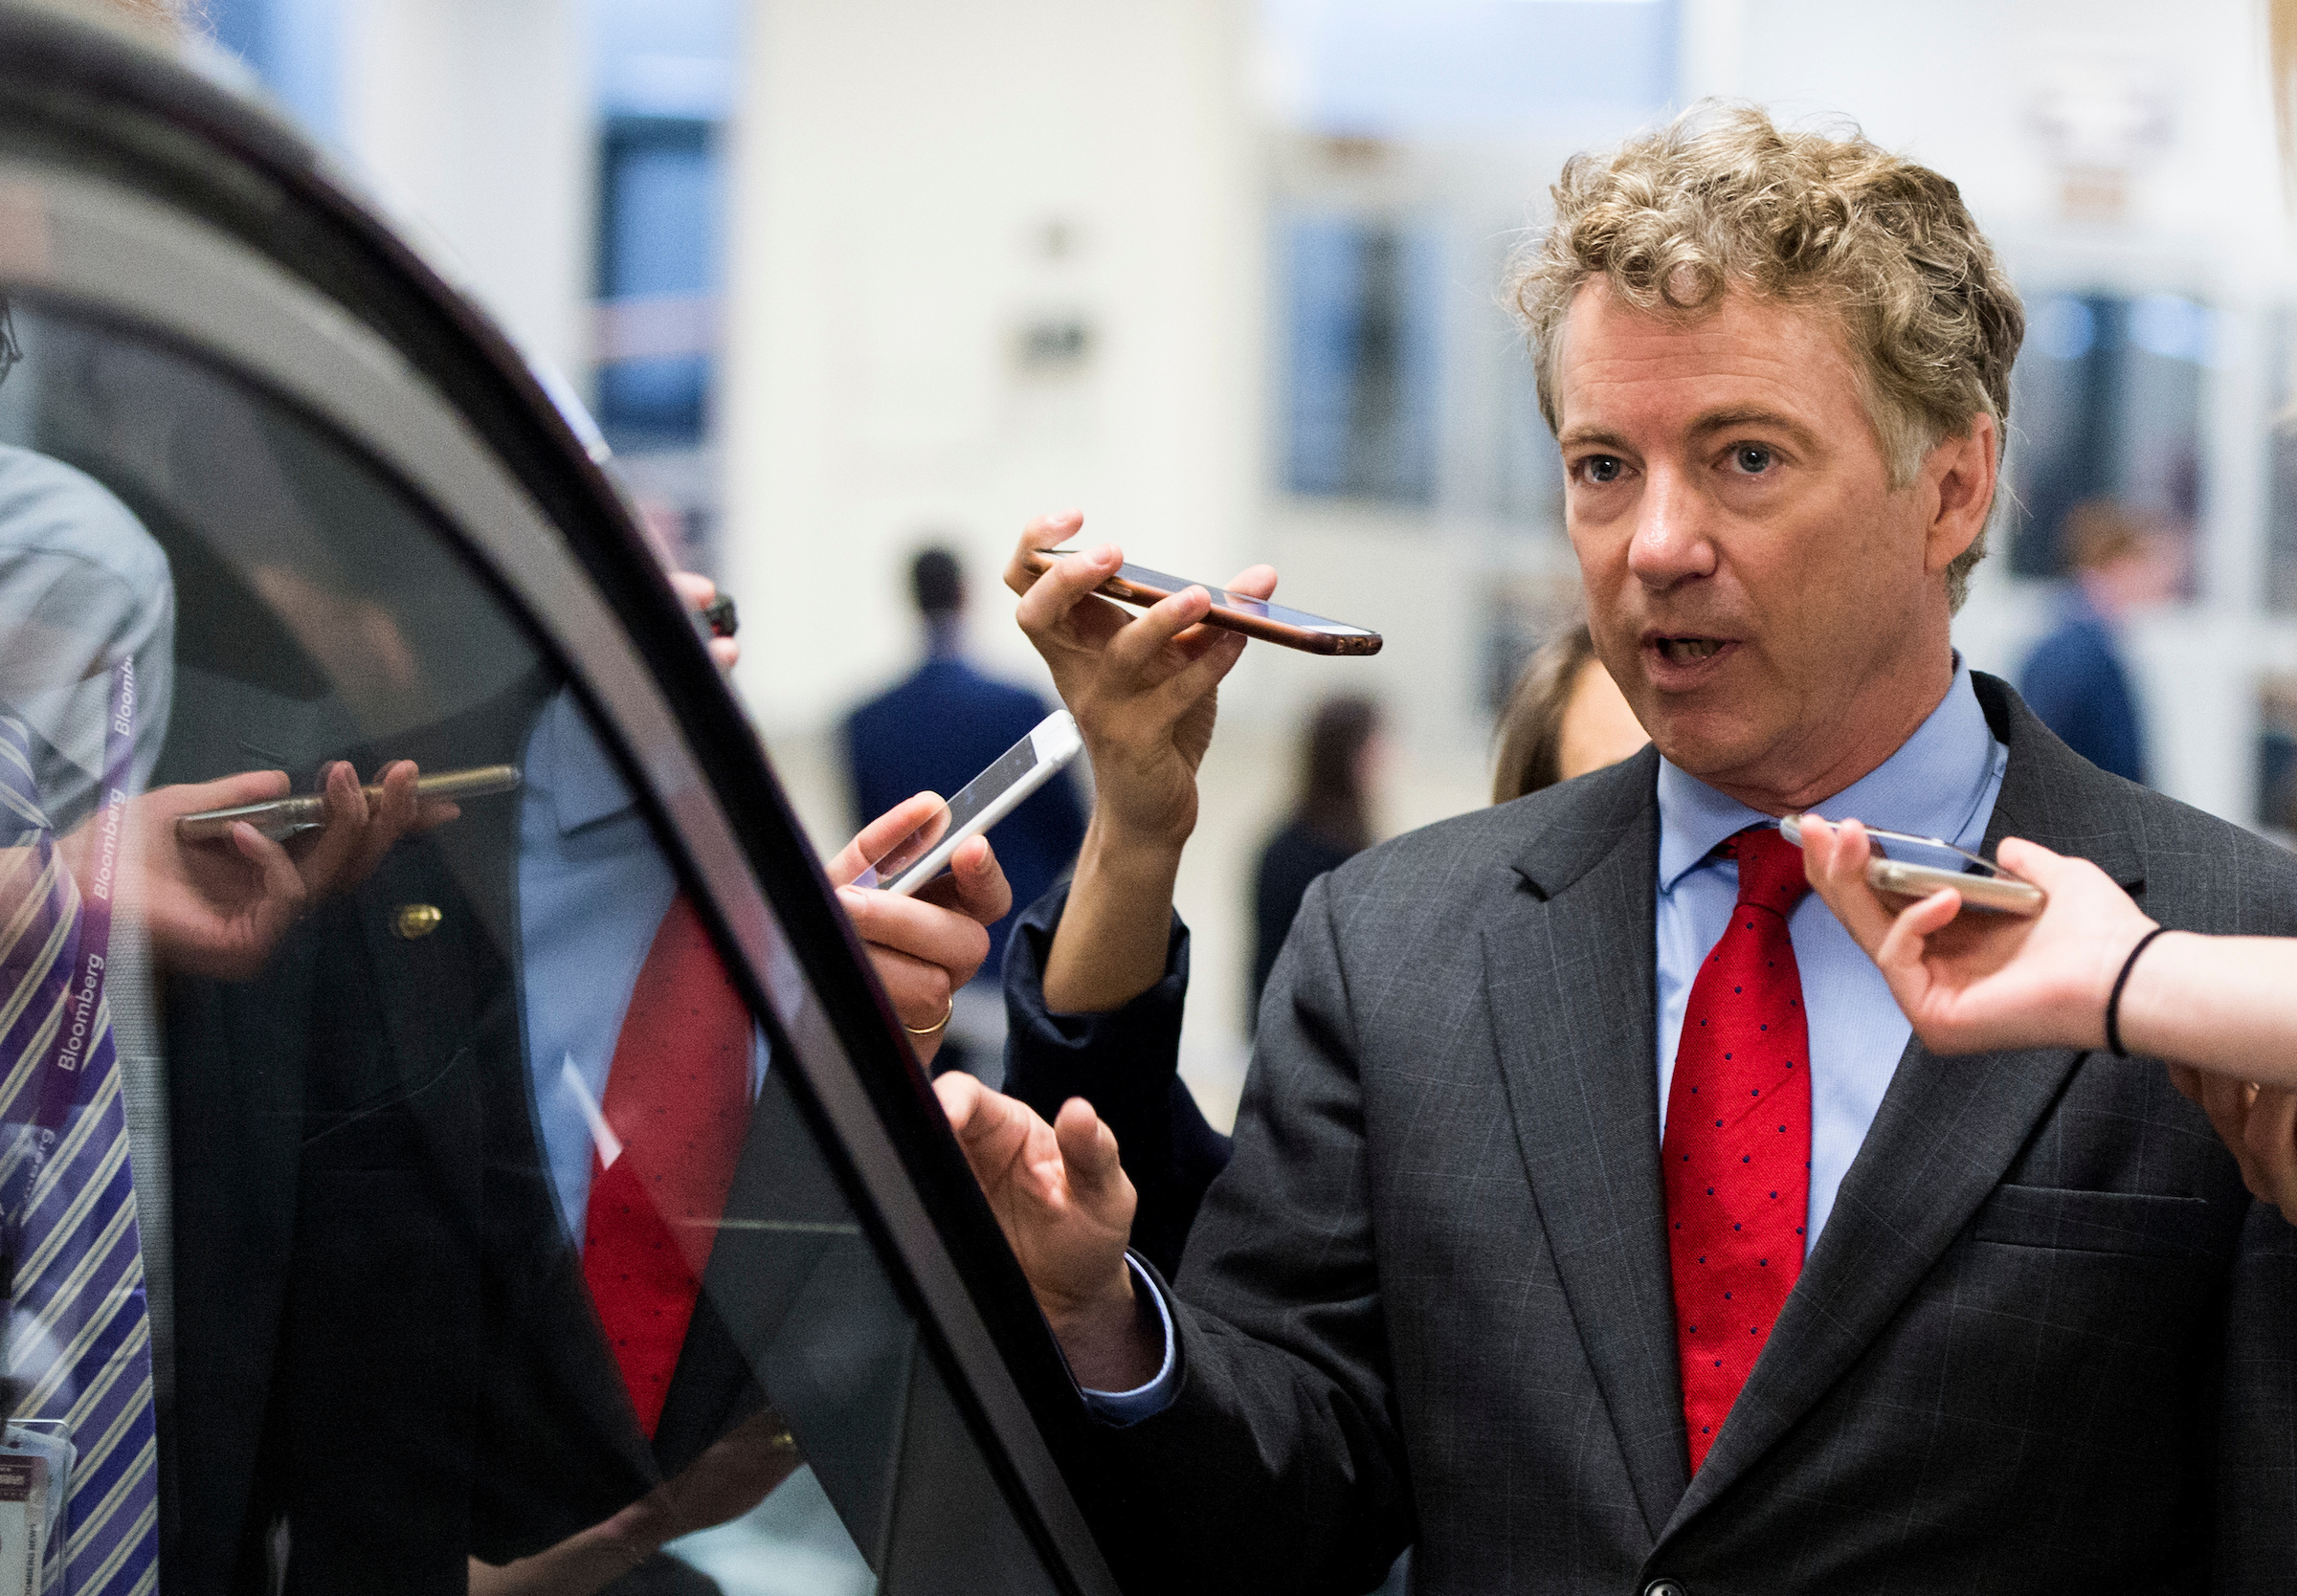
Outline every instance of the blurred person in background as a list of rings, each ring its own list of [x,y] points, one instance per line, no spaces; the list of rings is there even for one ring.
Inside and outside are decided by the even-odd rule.
[[[925,658],[905,680],[853,711],[844,724],[845,750],[857,828],[925,790],[951,798],[1052,711],[1034,691],[985,676],[965,657],[966,586],[960,561],[946,545],[923,548],[912,561],[909,585],[924,634]],[[1074,777],[1065,771],[1048,782],[989,832],[1017,906],[1036,902],[1071,867],[1086,830]],[[938,1069],[994,1070],[1004,1038],[1003,1009],[995,984],[1012,922],[993,923],[982,979],[956,997]]]
[[[2072,574],[2057,627],[2029,654],[2019,676],[2019,691],[2038,717],[2073,749],[2106,771],[2144,785],[2148,780],[2143,723],[2124,653],[2122,631],[2131,614],[2174,596],[2179,565],[2168,536],[2120,505],[2091,499],[2069,512],[2063,537]]]
[[[1497,723],[1493,804],[1505,803],[1620,762],[1638,752],[1649,740],[1615,681],[1596,655],[1590,629],[1582,620],[1544,645],[1529,657],[1511,691]]]
[[[1373,788],[1382,753],[1378,709],[1371,699],[1353,695],[1328,698],[1316,706],[1301,742],[1300,787],[1289,817],[1264,846],[1258,859],[1253,894],[1255,939],[1246,1014],[1247,1034],[1256,1027],[1260,995],[1308,884],[1372,842]]]

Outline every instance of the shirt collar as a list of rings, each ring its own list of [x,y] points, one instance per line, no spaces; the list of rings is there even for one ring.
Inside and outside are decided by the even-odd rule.
[[[570,689],[562,688],[544,708],[528,740],[523,780],[526,787],[546,798],[561,833],[566,835],[631,810],[636,802],[591,731]]]
[[[1965,663],[1956,653],[1954,677],[1943,700],[1905,743],[1878,767],[1817,808],[1827,818],[1857,818],[1870,825],[1973,846],[1986,820],[1982,809],[2001,749],[1993,737]],[[1723,841],[1748,826],[1774,823],[1773,819],[1728,797],[1661,758],[1656,785],[1661,822],[1659,886],[1667,893]]]

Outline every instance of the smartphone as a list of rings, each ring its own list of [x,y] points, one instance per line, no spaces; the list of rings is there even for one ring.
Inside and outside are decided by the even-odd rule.
[[[1096,592],[1145,609],[1193,586],[1207,588],[1213,607],[1204,623],[1290,648],[1331,655],[1369,655],[1380,652],[1384,640],[1378,632],[1237,593],[1210,584],[1194,582],[1125,563]],[[1078,550],[1031,550],[1024,558],[1025,566],[1037,576],[1046,573],[1059,559]]]
[[[2046,904],[2046,896],[2039,886],[2005,875],[1989,876],[1895,860],[1872,859],[1867,867],[1867,880],[1878,892],[1918,899],[1948,887],[1953,888],[1970,907],[2027,917],[2038,915]]]
[[[323,797],[307,793],[256,804],[183,815],[175,823],[180,840],[196,843],[226,840],[234,825],[243,821],[254,826],[259,834],[277,842],[325,826]],[[501,765],[419,777],[415,787],[418,798],[455,799],[473,798],[512,790],[520,785],[521,775],[516,765]],[[370,800],[380,798],[384,790],[380,784],[368,784],[362,788]]]
[[[950,857],[965,841],[988,831],[1077,757],[1084,746],[1072,716],[1059,710],[1040,722],[926,820],[863,871],[854,883],[908,897],[934,879],[948,867]]]
[[[1865,874],[1868,884],[1880,893],[1917,899],[1950,886],[1961,896],[1966,907],[2027,917],[2039,915],[2048,900],[2043,889],[2009,874],[2000,866],[1939,839],[1867,828],[1870,855]],[[1800,847],[1799,816],[1789,815],[1778,823],[1781,833],[1788,841]]]

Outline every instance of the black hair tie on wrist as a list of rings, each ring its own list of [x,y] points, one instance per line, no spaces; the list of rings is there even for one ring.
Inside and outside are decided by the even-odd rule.
[[[2105,1012],[2105,1031],[2107,1048],[2117,1057],[2126,1058],[2130,1056],[2123,1046],[2119,1031],[2118,1012],[2120,1003],[2138,958],[2155,939],[2165,934],[2171,928],[2157,925],[2141,939],[2125,961],[2111,989]]]

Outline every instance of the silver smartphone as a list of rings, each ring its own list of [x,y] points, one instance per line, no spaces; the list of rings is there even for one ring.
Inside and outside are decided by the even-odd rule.
[[[1878,893],[1918,899],[1950,886],[1959,894],[1967,907],[2025,917],[2037,916],[2048,901],[2042,889],[2010,874],[1999,865],[1941,840],[1867,827],[1870,855],[1865,875],[1867,881]],[[1799,816],[1787,816],[1778,825],[1787,840],[1800,847]]]
[[[912,895],[941,874],[959,846],[994,826],[1082,752],[1084,744],[1071,715],[1057,710],[856,878],[855,885],[880,888],[899,896]]]

